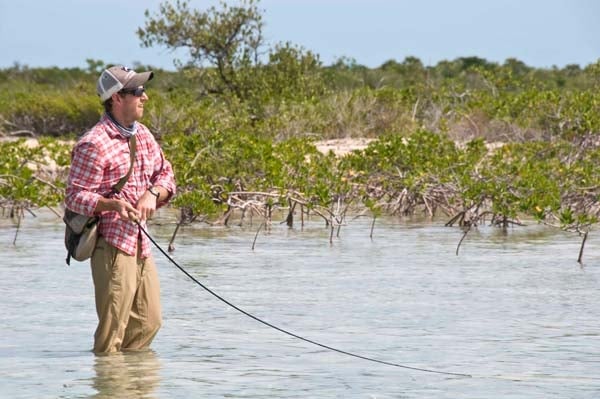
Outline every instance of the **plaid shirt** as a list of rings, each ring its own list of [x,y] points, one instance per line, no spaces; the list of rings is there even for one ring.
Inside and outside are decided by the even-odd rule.
[[[93,216],[99,197],[108,195],[115,184],[128,172],[131,160],[128,139],[123,136],[105,113],[96,125],[79,139],[72,152],[71,165],[67,185],[65,206],[73,211],[84,215]],[[147,189],[152,186],[161,186],[169,192],[169,199],[175,192],[175,181],[171,164],[164,157],[162,151],[147,127],[138,123],[136,135],[136,156],[132,172],[120,193],[111,196],[125,200],[134,206]],[[101,212],[98,228],[100,233],[109,244],[132,256],[136,256],[138,239],[141,239],[141,256],[146,259],[151,253],[151,243],[135,223],[121,219],[116,211]],[[158,207],[165,205],[167,201],[157,204]]]

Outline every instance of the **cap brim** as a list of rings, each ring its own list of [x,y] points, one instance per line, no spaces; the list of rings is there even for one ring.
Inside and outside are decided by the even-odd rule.
[[[132,78],[125,84],[123,88],[126,89],[134,89],[145,84],[147,82],[153,78],[153,72],[151,71],[145,71],[147,72],[136,73],[133,78]]]

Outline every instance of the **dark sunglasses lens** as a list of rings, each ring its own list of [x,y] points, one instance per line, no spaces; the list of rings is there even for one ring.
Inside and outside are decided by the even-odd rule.
[[[137,97],[141,97],[145,92],[145,88],[143,87],[139,87],[141,88],[131,89],[125,89],[121,91],[121,93],[126,94],[130,94]]]

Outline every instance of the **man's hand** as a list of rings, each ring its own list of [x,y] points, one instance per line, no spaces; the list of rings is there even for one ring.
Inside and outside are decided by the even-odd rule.
[[[137,210],[128,202],[123,200],[115,199],[115,202],[116,210],[123,221],[124,220],[134,221],[140,218],[140,214],[138,210]]]
[[[120,199],[117,199],[101,197],[98,202],[96,206],[95,213],[98,213],[106,211],[113,211],[117,212],[122,220],[133,220],[130,216],[130,214],[134,216],[139,219],[140,217],[140,212],[136,209],[128,202]]]
[[[138,217],[142,220],[147,220],[152,218],[156,210],[157,202],[157,198],[147,190],[140,198],[136,204],[136,208],[138,212]]]

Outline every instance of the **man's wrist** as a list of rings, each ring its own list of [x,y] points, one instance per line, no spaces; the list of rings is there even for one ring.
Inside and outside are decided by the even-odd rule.
[[[160,196],[160,193],[157,188],[153,187],[151,187],[147,189],[150,193],[151,194],[156,197],[157,200],[157,202]]]

